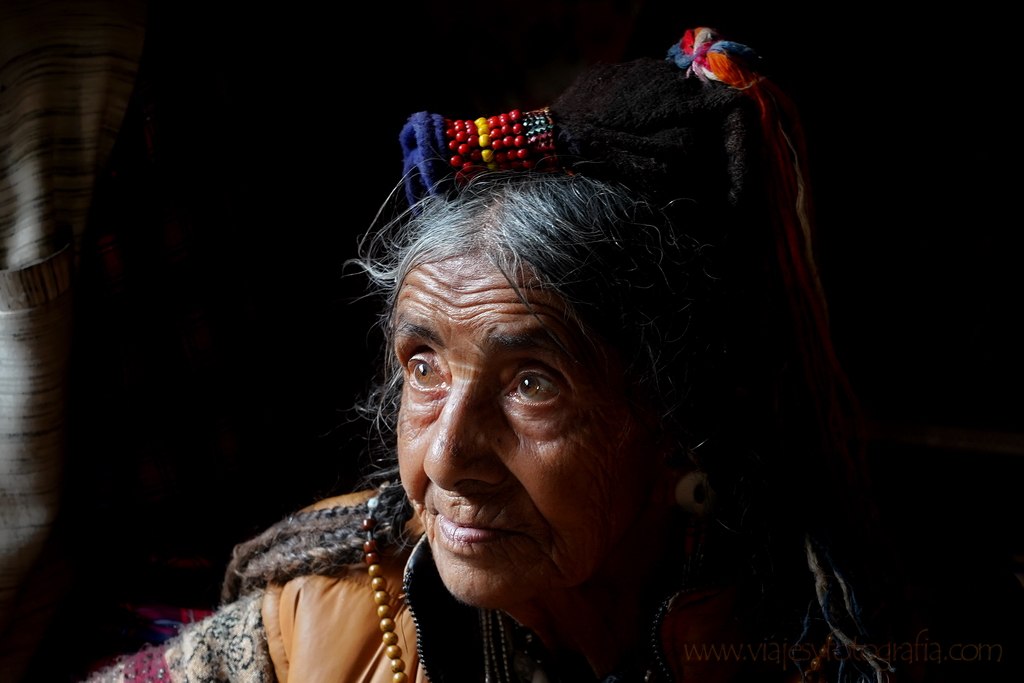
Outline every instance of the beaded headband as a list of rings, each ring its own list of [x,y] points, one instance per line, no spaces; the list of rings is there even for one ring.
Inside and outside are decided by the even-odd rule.
[[[463,183],[470,177],[483,170],[539,170],[558,168],[553,131],[554,127],[549,108],[524,113],[517,109],[495,116],[478,118],[474,120],[445,120],[450,126],[444,131],[448,149],[454,153],[449,160],[450,166],[457,171],[456,180]]]
[[[754,51],[745,45],[720,39],[711,28],[688,29],[679,42],[671,47],[664,63],[643,59],[628,65],[591,69],[551,106],[526,112],[517,109],[497,115],[467,119],[453,119],[422,111],[412,116],[401,132],[407,198],[412,205],[425,195],[440,192],[452,184],[463,184],[478,173],[489,170],[558,170],[578,172],[581,165],[593,171],[593,162],[614,162],[617,157],[648,157],[648,163],[637,163],[631,175],[618,168],[609,175],[628,185],[665,159],[695,156],[671,132],[691,128],[698,119],[712,120],[708,113],[726,114],[735,104],[723,91],[709,99],[706,84],[712,80],[731,86],[731,90],[749,88],[764,80],[752,69],[759,59]],[[704,87],[674,88],[674,81],[693,78]],[[733,155],[743,152],[743,144],[728,144]],[[664,96],[677,90],[675,101]],[[653,83],[655,87],[636,87]]]

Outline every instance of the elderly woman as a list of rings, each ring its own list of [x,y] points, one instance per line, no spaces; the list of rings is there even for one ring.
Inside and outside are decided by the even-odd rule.
[[[591,69],[548,109],[465,121],[418,113],[402,133],[411,210],[369,238],[358,263],[383,295],[388,355],[381,384],[367,406],[382,443],[368,491],[318,503],[235,550],[220,612],[164,645],[123,661],[94,680],[381,681],[485,682],[882,680],[889,666],[865,646],[853,563],[868,512],[855,508],[858,464],[846,418],[850,408],[831,351],[812,252],[798,127],[781,94],[751,69],[752,52],[703,28],[686,34],[664,59]]]

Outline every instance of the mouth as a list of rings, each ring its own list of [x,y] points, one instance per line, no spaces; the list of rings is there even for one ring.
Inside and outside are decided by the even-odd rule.
[[[502,529],[458,523],[438,512],[436,518],[439,533],[449,545],[455,548],[465,548],[496,541],[507,536],[512,532]]]

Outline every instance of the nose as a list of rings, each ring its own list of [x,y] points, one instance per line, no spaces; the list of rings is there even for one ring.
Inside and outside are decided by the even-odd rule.
[[[434,484],[446,490],[468,495],[501,483],[507,474],[503,459],[504,451],[513,443],[511,430],[497,400],[477,383],[468,383],[449,392],[444,406],[433,426],[433,434],[424,464],[424,472]]]

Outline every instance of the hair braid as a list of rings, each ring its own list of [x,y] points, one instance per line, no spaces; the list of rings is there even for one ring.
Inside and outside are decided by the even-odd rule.
[[[226,572],[221,594],[222,601],[226,603],[271,583],[283,583],[299,576],[314,574],[332,576],[342,573],[348,566],[361,560],[365,533],[361,528],[362,521],[370,514],[366,502],[351,506],[340,506],[299,512],[279,522],[254,538],[235,547]],[[400,485],[385,485],[378,492],[379,505],[374,515],[380,522],[373,533],[384,547],[404,547],[414,541],[404,533],[405,522],[410,518],[411,509]]]
[[[864,636],[865,632],[861,622],[860,609],[846,578],[832,560],[826,547],[815,540],[808,534],[805,538],[805,548],[808,565],[815,579],[815,592],[821,613],[830,633],[849,652],[854,652],[871,667],[876,683],[882,683],[887,679],[886,672],[894,671],[891,664],[877,654],[875,650],[867,644],[858,642],[858,638]],[[857,681],[868,680],[861,672],[854,672],[853,677]],[[840,680],[847,680],[841,675],[848,660],[842,659],[840,663]],[[840,593],[842,601],[835,600],[836,591]]]

